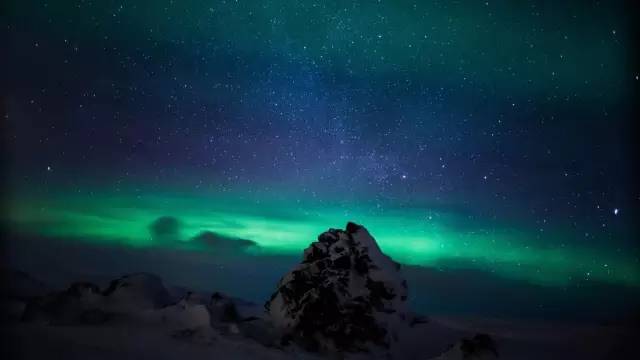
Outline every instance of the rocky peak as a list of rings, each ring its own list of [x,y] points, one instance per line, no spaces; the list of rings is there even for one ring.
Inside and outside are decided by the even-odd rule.
[[[277,289],[265,306],[276,326],[281,327],[288,337],[297,341],[312,350],[345,350],[349,351],[366,350],[372,345],[388,347],[394,339],[397,328],[404,325],[406,316],[405,301],[407,297],[407,285],[400,272],[400,265],[382,252],[375,240],[363,226],[349,222],[345,230],[331,229],[319,235],[318,240],[305,249],[302,262],[282,278]]]

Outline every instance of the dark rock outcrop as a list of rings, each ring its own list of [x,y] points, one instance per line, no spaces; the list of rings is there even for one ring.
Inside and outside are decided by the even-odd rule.
[[[399,328],[408,325],[405,303],[407,296],[407,285],[400,272],[400,265],[384,254],[375,241],[364,227],[350,222],[344,230],[331,229],[323,234],[304,251],[303,261],[281,279],[275,292],[265,306],[273,322],[285,333],[284,342],[293,340],[310,350],[329,351],[351,351],[368,350],[373,345],[385,348],[393,342]]]

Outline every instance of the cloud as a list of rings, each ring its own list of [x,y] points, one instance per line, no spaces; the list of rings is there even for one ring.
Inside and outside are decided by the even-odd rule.
[[[181,237],[181,230],[182,224],[177,218],[169,216],[164,216],[158,218],[149,225],[149,229],[151,237],[155,242],[159,242],[164,243],[170,242],[179,241]]]
[[[220,255],[229,256],[240,254],[251,248],[257,248],[258,244],[254,241],[226,236],[210,231],[204,231],[193,237],[188,239],[183,239],[183,224],[178,218],[171,216],[162,216],[153,221],[149,226],[149,231],[154,244],[169,248],[186,250],[205,251]]]
[[[204,246],[206,248],[216,252],[243,251],[253,247],[257,247],[258,245],[255,241],[243,239],[228,237],[209,231],[205,231],[194,237],[190,241],[192,244]]]

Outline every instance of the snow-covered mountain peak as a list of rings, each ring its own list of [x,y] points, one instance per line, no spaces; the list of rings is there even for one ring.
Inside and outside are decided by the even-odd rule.
[[[283,277],[266,307],[275,325],[280,327],[288,336],[309,348],[323,350],[358,350],[367,349],[372,345],[388,347],[396,335],[397,329],[406,325],[406,313],[407,285],[400,272],[400,265],[383,253],[375,240],[363,226],[349,222],[345,230],[331,229],[321,234],[304,252],[303,261]]]

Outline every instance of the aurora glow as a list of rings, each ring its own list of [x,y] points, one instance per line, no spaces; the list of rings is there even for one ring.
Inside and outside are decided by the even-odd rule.
[[[322,206],[310,202],[284,206],[275,199],[255,201],[242,200],[242,196],[236,194],[214,195],[204,197],[192,195],[122,194],[106,193],[95,195],[70,195],[18,205],[11,211],[17,227],[27,232],[31,229],[42,235],[105,243],[118,243],[136,247],[163,246],[152,241],[148,225],[161,216],[174,216],[182,222],[182,241],[186,241],[204,231],[212,231],[228,237],[250,239],[258,243],[261,247],[251,253],[255,256],[270,254],[299,254],[318,234],[327,229],[327,224],[344,225],[345,219],[351,219],[367,225],[386,252],[401,262],[414,265],[437,266],[444,260],[457,260],[466,266],[494,271],[503,276],[527,280],[549,285],[564,285],[572,279],[591,279],[636,286],[640,281],[634,259],[623,254],[600,249],[566,246],[559,248],[546,248],[534,245],[536,240],[532,234],[505,224],[496,224],[490,227],[472,223],[462,215],[451,212],[420,209],[385,208],[384,212],[372,207]],[[549,235],[563,242],[569,234],[558,231]],[[465,221],[466,225],[460,229],[460,221]]]

